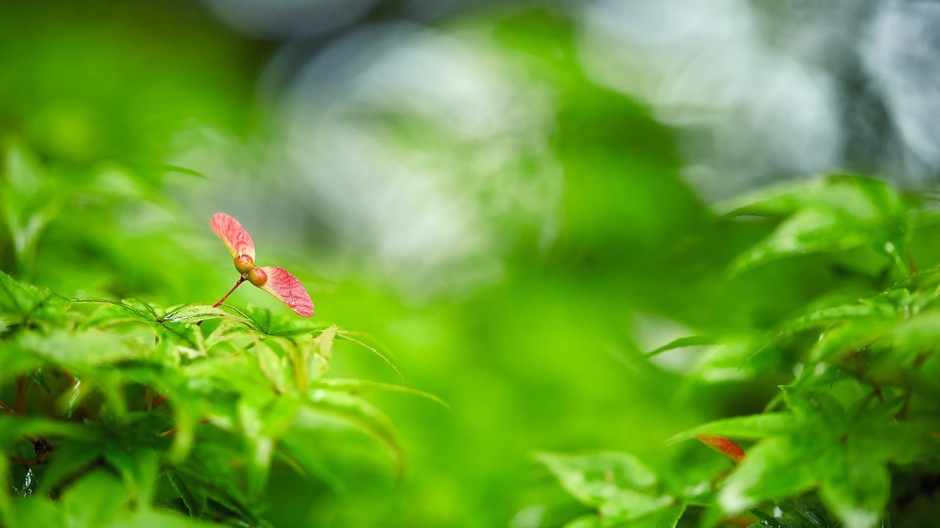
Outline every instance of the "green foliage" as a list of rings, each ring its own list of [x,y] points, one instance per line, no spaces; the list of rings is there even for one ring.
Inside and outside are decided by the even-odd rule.
[[[436,399],[422,391],[385,383],[325,378],[336,348],[352,345],[374,353],[397,373],[397,368],[367,335],[248,305],[246,309],[190,304],[166,308],[139,300],[89,296],[89,292],[115,293],[160,284],[164,298],[199,281],[196,254],[173,247],[173,237],[158,229],[146,235],[124,225],[136,222],[125,213],[131,204],[139,213],[171,216],[175,212],[159,191],[130,169],[116,164],[77,170],[42,161],[21,144],[10,139],[5,145],[0,204],[3,213],[0,245],[3,265],[22,280],[0,270],[0,483],[0,526],[42,525],[55,526],[194,526],[207,522],[252,526],[269,526],[265,494],[272,469],[288,467],[310,484],[336,481],[328,463],[325,437],[353,429],[374,439],[371,449],[388,454],[400,474],[403,456],[389,418],[362,394],[375,390],[398,391]],[[73,299],[21,279],[38,275],[51,282],[69,285],[93,276]],[[99,248],[105,255],[88,256],[88,246]]]
[[[401,465],[401,453],[389,419],[359,393],[375,389],[424,394],[411,388],[364,381],[324,378],[338,339],[361,343],[361,336],[337,328],[300,321],[291,314],[276,314],[253,308],[243,311],[188,304],[166,310],[137,300],[68,299],[44,289],[20,283],[0,271],[0,318],[2,322],[0,395],[6,409],[0,416],[0,447],[6,454],[0,463],[4,482],[0,502],[0,525],[96,526],[196,526],[200,524],[164,510],[178,510],[198,520],[250,526],[267,526],[262,495],[272,464],[280,459],[313,480],[331,478],[306,433],[322,428],[326,416],[332,428],[344,424],[374,437]]]
[[[798,312],[747,335],[713,335],[677,339],[651,352],[650,358],[681,347],[706,346],[701,364],[689,373],[689,383],[734,379],[787,378],[761,414],[725,417],[676,435],[658,465],[652,468],[628,453],[608,453],[601,456],[542,455],[540,459],[570,494],[597,513],[575,520],[571,526],[640,526],[642,520],[663,510],[677,513],[650,526],[674,526],[688,503],[687,519],[708,527],[728,522],[757,526],[818,528],[837,525],[852,528],[916,525],[903,492],[940,470],[940,355],[940,268],[914,269],[906,249],[932,214],[881,181],[852,176],[824,178],[811,185],[772,189],[733,206],[723,222],[746,222],[745,216],[771,216],[779,223],[731,263],[727,281],[784,258],[823,252],[836,263],[844,262],[859,249],[871,249],[881,264],[870,269],[872,287],[867,296],[850,300],[839,294],[836,284]],[[712,466],[715,455],[684,442],[700,434],[717,435],[746,443],[744,459],[726,471]],[[737,377],[717,377],[714,371],[735,370]],[[659,487],[660,482],[672,482],[672,488]]]
[[[553,527],[717,525],[725,520],[774,527],[861,525],[877,510],[891,526],[933,526],[937,499],[934,353],[937,216],[878,180],[843,176],[793,183],[709,210],[693,191],[677,135],[617,87],[655,80],[632,60],[602,64],[585,57],[622,50],[624,42],[587,39],[579,17],[548,3],[510,2],[441,12],[417,26],[395,24],[409,2],[392,3],[284,55],[276,39],[238,34],[227,11],[191,2],[54,2],[7,5],[0,20],[0,158],[0,270],[6,271],[0,297],[0,399],[15,409],[18,380],[27,389],[25,417],[0,411],[1,526],[173,526],[216,521],[283,526],[474,526]],[[245,219],[267,259],[301,273],[328,324],[312,325],[286,313],[243,307],[264,292],[241,290],[218,311],[204,304],[215,300],[233,281],[230,260],[204,222],[221,209]],[[395,215],[395,237],[379,239],[358,232],[390,211],[370,199],[333,203],[357,191],[346,169],[371,165],[377,178],[408,182],[392,192],[458,223],[452,240],[481,250],[452,273],[432,275],[451,239],[414,257],[414,269],[399,270],[384,257],[409,251],[411,234],[436,227]],[[415,79],[409,60],[457,51],[452,80],[422,91],[384,89],[387,80]],[[376,392],[421,393],[398,384],[382,345],[345,327],[378,331],[411,381],[446,397],[455,410],[449,414],[416,398]],[[741,443],[749,458],[736,465],[693,439],[711,433]],[[329,69],[330,83],[299,69],[313,56],[342,58],[349,68]],[[435,298],[406,291],[399,279],[448,283],[449,294]],[[335,133],[354,155],[322,157],[313,146]],[[538,456],[562,482],[560,486],[526,456],[534,450],[573,451],[587,454]],[[451,91],[479,72],[485,91]],[[388,458],[398,465],[406,452],[408,472],[395,480]],[[487,281],[461,279],[482,272]]]
[[[673,527],[685,509],[684,501],[663,491],[661,483],[656,473],[636,457],[627,453],[612,452],[589,455],[564,456],[549,454],[540,454],[537,458],[557,476],[566,490],[587,506],[597,508],[603,526],[630,526]],[[591,525],[590,517],[580,517],[567,526]]]

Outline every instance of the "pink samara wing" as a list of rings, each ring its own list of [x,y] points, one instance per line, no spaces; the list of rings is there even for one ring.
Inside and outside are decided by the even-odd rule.
[[[311,317],[314,312],[313,302],[301,282],[294,276],[282,268],[274,266],[267,266],[259,268],[267,274],[267,281],[260,288],[271,294],[298,314],[304,317]]]
[[[248,255],[254,262],[255,258],[255,247],[251,237],[245,230],[237,220],[224,213],[216,213],[211,220],[211,227],[226,246],[230,252],[233,258],[242,255]]]

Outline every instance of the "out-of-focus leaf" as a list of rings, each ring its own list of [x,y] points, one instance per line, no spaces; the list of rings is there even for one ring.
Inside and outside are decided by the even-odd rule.
[[[404,386],[359,379],[347,379],[330,378],[319,380],[314,387],[322,387],[338,391],[347,392],[351,394],[357,394],[370,391],[378,391],[397,392],[421,397],[432,401],[440,405],[445,408],[450,409],[450,406],[443,400],[435,395],[415,388]]]
[[[8,459],[5,455],[0,458],[0,492],[0,519],[0,523],[9,526],[13,526],[12,498],[7,491],[12,490],[12,484],[9,480],[10,471]]]
[[[270,386],[267,379],[259,369],[254,367],[255,361],[246,354],[238,354],[229,356],[204,358],[186,365],[181,369],[184,376],[200,389],[227,389],[235,393],[250,392],[260,387]],[[196,383],[201,378],[211,379],[213,383]]]
[[[19,195],[28,196],[34,195],[40,188],[43,178],[40,160],[22,144],[8,139],[5,146],[5,176],[10,188]]]
[[[794,495],[810,489],[821,481],[823,475],[820,470],[837,459],[836,447],[819,438],[787,436],[764,439],[749,449],[747,457],[728,478],[719,494],[719,503],[724,511],[729,514],[740,513],[765,500]]]
[[[45,359],[61,365],[76,369],[137,357],[141,355],[140,351],[128,345],[123,336],[117,334],[94,329],[88,329],[83,331],[73,332],[57,331],[46,335],[30,334],[24,335],[20,341],[23,348]]]
[[[218,345],[240,341],[245,343],[254,341],[256,337],[244,331],[245,329],[241,323],[228,319],[224,319],[219,322],[217,327],[206,337],[204,342],[207,350],[212,350]]]
[[[304,364],[306,365],[305,370],[307,370],[306,383],[308,385],[323,377],[328,369],[333,356],[332,351],[338,328],[336,325],[331,325],[315,338],[310,349],[310,357],[305,359]]]
[[[151,306],[136,300],[130,300],[118,301],[107,299],[88,297],[77,297],[71,301],[77,304],[101,305],[105,309],[101,315],[91,317],[86,321],[86,325],[90,325],[108,322],[130,321],[130,320],[150,323],[154,323],[159,317]],[[111,310],[116,310],[120,313],[124,314],[125,318],[119,320],[113,316]]]
[[[398,468],[401,472],[403,454],[390,421],[387,416],[369,402],[360,398],[348,394],[320,389],[315,389],[309,392],[308,405],[310,409],[337,417],[350,423],[379,441],[387,448]]]
[[[79,424],[52,420],[44,418],[22,417],[14,417],[0,411],[0,444],[5,444],[11,441],[19,441],[25,436],[58,436],[70,438],[81,438],[90,436],[90,431]]]
[[[631,519],[629,522],[622,525],[625,528],[674,528],[678,523],[685,512],[687,505],[680,503],[659,511],[635,519]]]
[[[278,438],[286,434],[292,427],[296,421],[300,411],[301,404],[298,398],[288,395],[270,399],[263,406],[259,407],[263,421],[264,433],[274,438]]]
[[[885,323],[880,322],[849,322],[834,328],[822,334],[819,340],[813,347],[809,355],[810,362],[815,363],[823,361],[836,361],[848,354],[859,351],[873,344],[881,338]]]
[[[738,381],[748,379],[777,365],[780,361],[779,352],[774,343],[768,340],[767,336],[757,336],[751,339],[739,339],[709,347],[700,357],[694,371],[696,377],[708,382]]]
[[[883,420],[871,421],[865,418],[858,420],[853,426],[848,446],[848,454],[853,457],[865,456],[876,461],[890,461],[898,465],[911,464],[930,458],[936,452],[938,439],[933,435],[939,430],[934,423],[923,423],[919,420],[899,421],[892,416]]]
[[[320,446],[310,441],[309,436],[298,430],[288,432],[280,440],[279,444],[287,457],[305,472],[322,480],[333,492],[343,496],[348,494],[347,486],[336,474],[327,467],[325,460],[329,460],[329,455],[322,450]]]
[[[624,452],[603,452],[595,454],[567,455],[548,453],[538,453],[535,458],[549,469],[559,480],[566,490],[587,505],[596,506],[618,489],[646,489],[655,486],[658,480],[656,473],[635,456]]]
[[[30,285],[21,284],[5,273],[0,270],[0,314],[16,316],[4,323],[8,326],[19,323],[24,320],[31,319],[45,320],[50,316],[56,315],[61,316],[70,304],[68,300],[48,289],[40,288]]]
[[[747,215],[787,216],[770,236],[736,259],[731,268],[733,272],[741,272],[773,260],[788,256],[818,252],[832,252],[868,245],[890,257],[894,262],[899,259],[899,248],[906,225],[906,211],[900,196],[884,182],[876,179],[851,176],[834,176],[812,185],[795,188],[771,189],[760,196],[748,196],[730,207],[730,216]]]
[[[875,220],[894,215],[901,215],[904,211],[904,205],[900,197],[886,182],[874,178],[846,175],[833,175],[811,181],[788,182],[776,185],[736,198],[718,206],[719,211],[728,216],[752,215],[769,216],[779,216],[788,215],[805,208],[810,207],[841,210],[854,217],[865,220]]]
[[[868,303],[850,304],[820,309],[799,317],[785,324],[780,330],[791,332],[804,330],[815,327],[823,327],[858,319],[869,319],[876,320],[886,318],[892,318],[898,315],[897,308],[889,303],[881,302],[866,302]]]
[[[798,425],[792,414],[783,412],[777,413],[768,413],[717,420],[694,428],[674,436],[669,442],[673,442],[691,439],[698,434],[712,434],[737,438],[754,439],[760,439],[772,436],[777,436],[795,431]]]
[[[837,431],[842,431],[846,430],[849,418],[843,405],[831,393],[821,390],[806,391],[787,393],[786,400],[797,422],[801,424],[801,432],[807,435],[832,435]]]
[[[289,390],[291,378],[286,357],[281,353],[276,352],[274,348],[275,344],[270,341],[262,341],[258,340],[253,350],[257,363],[259,369],[268,380],[275,391],[279,394],[283,394]]]
[[[141,448],[133,449],[129,446],[114,441],[102,453],[106,462],[117,470],[121,476],[125,486],[130,494],[137,500],[143,503],[149,503],[153,492],[153,486],[158,476],[158,454],[150,449]]]
[[[639,492],[628,489],[620,489],[599,505],[599,512],[602,518],[612,521],[621,521],[639,522],[642,518],[649,517],[658,518],[657,513],[670,506],[675,504],[675,499],[669,496]]]
[[[890,476],[885,465],[863,455],[854,457],[842,456],[833,459],[830,464],[821,468],[825,475],[821,489],[821,496],[827,505],[844,523],[845,528],[871,528],[878,526],[889,497]]]
[[[656,474],[636,457],[627,453],[617,452],[608,452],[586,455],[565,455],[541,453],[535,457],[557,477],[564,488],[573,496],[586,505],[597,508],[605,522],[632,521],[665,509],[677,503],[673,497],[663,495],[656,490],[658,480]]]
[[[127,494],[123,484],[108,472],[98,469],[86,475],[69,487],[62,497],[61,503],[64,514],[69,520],[69,528],[97,528],[110,522],[123,507],[127,499]]]
[[[50,459],[39,483],[41,491],[51,493],[76,476],[92,468],[103,460],[103,451],[107,445],[97,434],[90,434],[86,431],[85,437],[78,439],[71,439],[56,445],[55,455]]]
[[[286,396],[282,397],[262,398],[245,396],[238,404],[238,415],[244,438],[247,445],[248,467],[248,486],[249,496],[256,497],[260,494],[266,481],[273,455],[276,439],[284,435],[295,421],[299,412],[299,403],[296,398]]]
[[[44,497],[37,496],[9,501],[9,522],[7,526],[14,527],[55,527],[68,526],[64,512],[52,501]]]
[[[564,524],[562,528],[603,528],[604,526],[599,516],[595,514],[590,514],[578,517]]]
[[[373,345],[368,342],[369,336],[360,332],[349,331],[345,330],[338,330],[336,337],[338,339],[349,341],[358,345],[368,350],[381,359],[385,363],[404,381],[404,377],[401,372],[388,354],[379,349],[379,347]]]
[[[695,346],[708,345],[714,345],[720,342],[718,338],[711,336],[690,336],[688,337],[678,338],[647,353],[647,356],[651,357],[670,350]]]
[[[782,257],[820,252],[833,252],[859,247],[869,242],[868,233],[864,230],[858,228],[849,218],[845,218],[834,212],[809,209],[798,212],[786,220],[767,238],[736,259],[731,266],[731,272],[740,273]]]
[[[39,160],[22,145],[14,141],[7,141],[4,169],[3,173],[5,184],[0,186],[0,217],[10,235],[19,272],[28,276],[32,273],[35,261],[35,254],[41,237],[48,224],[57,216],[61,208],[61,201]]]
[[[273,453],[274,443],[271,433],[267,429],[264,417],[261,410],[254,399],[243,398],[239,403],[238,410],[239,419],[243,432],[243,436],[248,448],[248,491],[249,497],[257,497],[266,481]]]
[[[205,437],[194,448],[193,455],[183,463],[174,466],[166,471],[173,473],[180,482],[185,482],[190,497],[198,504],[204,504],[211,509],[213,502],[228,511],[228,515],[236,517],[242,522],[252,525],[262,524],[258,514],[250,506],[249,500],[239,488],[236,481],[240,475],[234,471],[233,463],[240,460],[241,446],[225,445],[224,441],[232,442],[233,438],[229,436],[217,437],[213,434]]]
[[[548,453],[538,453],[535,458],[547,467],[557,478],[566,491],[584,504],[598,509],[603,526],[619,526],[622,522],[626,526],[674,526],[685,509],[675,498],[660,493],[657,488],[658,480],[656,474],[636,457],[628,453],[616,452],[606,452],[586,455],[563,455]]]
[[[124,519],[102,526],[102,528],[152,528],[156,527],[165,528],[204,528],[217,527],[218,525],[214,523],[206,523],[191,519],[182,515],[168,512],[151,509],[139,509],[136,513],[128,518]]]
[[[900,323],[891,330],[891,336],[893,340],[893,346],[895,351],[894,360],[899,362],[911,357],[925,350],[935,350],[940,342],[940,311],[935,310],[919,314],[915,317],[911,318]]]
[[[190,516],[194,518],[199,519],[203,517],[207,509],[207,505],[208,497],[204,494],[196,492],[190,488],[190,480],[179,477],[175,471],[167,471],[166,474],[167,479],[180,498]]]

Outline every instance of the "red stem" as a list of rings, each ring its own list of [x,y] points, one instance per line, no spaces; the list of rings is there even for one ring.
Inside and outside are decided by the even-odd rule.
[[[39,463],[38,457],[37,459],[28,459],[16,457],[8,456],[7,458],[12,462],[20,464],[26,466],[33,466]]]
[[[15,405],[15,410],[16,414],[23,416],[25,412],[25,379],[22,375],[17,378],[16,394]]]
[[[244,277],[240,277],[233,287],[217,302],[211,306],[214,308],[220,306],[227,298],[229,296],[233,293],[238,286],[246,280]]]
[[[158,434],[158,436],[164,437],[173,435],[178,432],[178,428],[173,428]],[[211,423],[211,419],[206,418],[199,421],[198,424],[207,424]]]
[[[155,409],[164,403],[168,397],[167,394],[163,394],[156,397],[153,401],[151,407],[153,409]]]

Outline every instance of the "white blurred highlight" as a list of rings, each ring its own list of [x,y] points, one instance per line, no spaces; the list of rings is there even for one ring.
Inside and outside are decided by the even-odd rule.
[[[685,175],[708,197],[718,198],[777,179],[842,169],[870,171],[907,183],[920,184],[938,175],[940,162],[940,4],[921,1],[834,0],[830,2],[759,5],[742,0],[659,1],[599,0],[582,4],[581,54],[589,74],[601,83],[647,101],[659,119],[678,128],[689,167]]]
[[[912,179],[921,180],[935,175],[940,167],[940,4],[932,2],[909,2],[889,1],[882,4],[871,27],[869,38],[861,39],[862,58],[876,86],[882,93],[903,147],[899,168]]]
[[[645,2],[634,0],[602,0],[585,5],[582,58],[590,74],[602,83],[647,100],[660,120],[686,131],[683,147],[694,166],[686,176],[709,196],[721,196],[778,173],[802,174],[826,169],[836,164],[840,138],[833,107],[834,97],[827,74],[762,45],[758,24],[746,3],[738,0],[704,0],[689,3],[676,0]]]
[[[392,275],[404,292],[417,297],[464,292],[500,278],[504,252],[520,232],[537,229],[546,243],[554,237],[557,205],[561,190],[561,173],[552,160],[547,138],[553,117],[549,94],[537,88],[480,35],[443,33],[402,24],[365,29],[336,43],[305,65],[284,105],[288,153],[316,206],[332,226],[350,255],[366,256]]]

